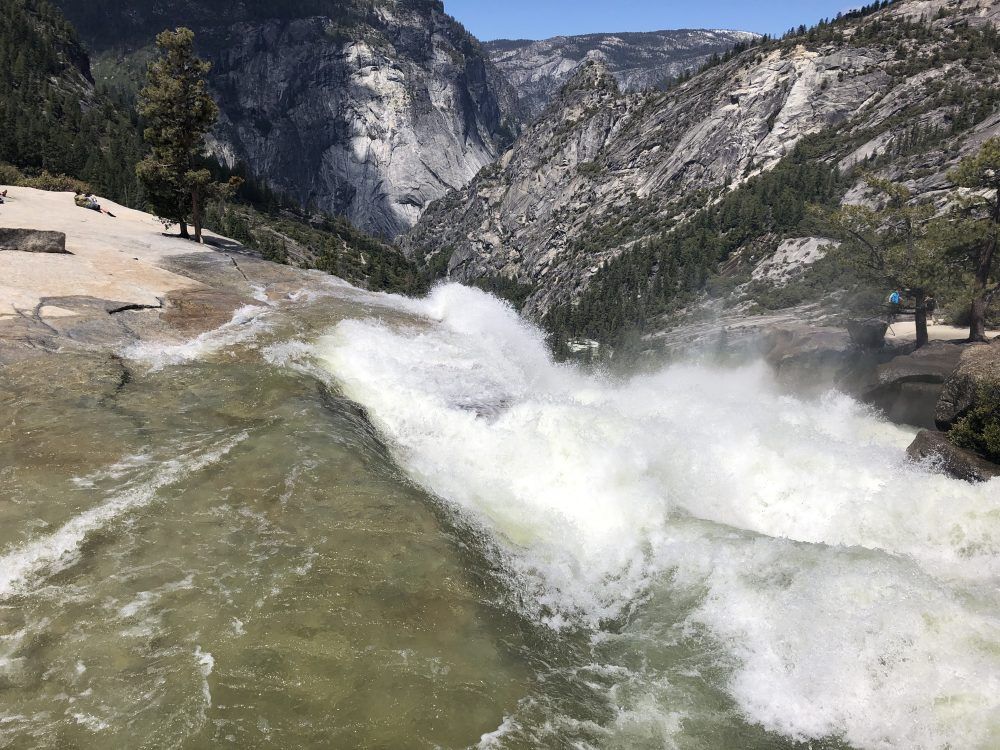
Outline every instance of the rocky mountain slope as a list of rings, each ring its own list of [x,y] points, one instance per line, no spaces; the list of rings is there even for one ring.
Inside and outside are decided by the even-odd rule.
[[[126,3],[111,0],[77,3],[61,0],[59,4],[93,50],[127,68],[136,56],[142,57],[158,30],[184,24],[196,30],[199,52],[213,62],[211,82],[222,112],[213,152],[229,166],[241,161],[277,190],[331,214],[342,215],[369,232],[392,237],[412,226],[430,201],[465,184],[508,145],[518,124],[518,109],[514,91],[470,35],[446,13],[440,0],[295,0],[281,3],[178,0],[142,0]]]
[[[699,293],[720,270],[737,281],[749,281],[754,268],[788,239],[803,245],[811,230],[804,207],[810,202],[834,205],[846,195],[860,196],[861,167],[906,183],[919,198],[943,189],[949,168],[1000,130],[1000,41],[993,25],[1000,20],[998,0],[900,0],[886,7],[883,3],[792,37],[759,45],[664,93],[623,94],[608,67],[592,62],[581,69],[542,118],[527,129],[509,152],[467,187],[436,202],[406,240],[409,251],[430,267],[460,280],[500,279],[518,289],[529,314],[569,333],[611,338],[631,326],[649,327],[656,316]]]
[[[575,36],[561,36],[540,41],[524,40],[499,40],[483,43],[493,61],[507,76],[514,85],[527,111],[534,116],[539,115],[575,72],[588,61],[602,61],[613,74],[623,90],[634,91],[663,87],[687,72],[696,70],[714,56],[725,53],[736,45],[758,39],[760,35],[741,31],[683,29],[640,33],[594,34]]]

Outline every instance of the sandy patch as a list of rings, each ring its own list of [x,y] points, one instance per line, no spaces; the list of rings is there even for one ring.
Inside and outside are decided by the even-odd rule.
[[[969,335],[969,327],[962,328],[946,325],[928,325],[929,340],[934,341],[947,341],[966,340]],[[898,321],[893,323],[886,335],[886,340],[916,340],[916,325],[914,321]],[[988,335],[992,337],[1000,336],[1000,331],[987,331]]]

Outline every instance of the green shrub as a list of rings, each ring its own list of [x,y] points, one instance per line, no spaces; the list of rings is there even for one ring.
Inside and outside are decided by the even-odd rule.
[[[14,166],[4,163],[0,163],[0,184],[12,186],[20,185],[24,177],[23,173]]]
[[[416,265],[406,258],[398,247],[363,233],[345,219],[319,214],[308,214],[288,208],[271,212],[260,211],[244,204],[221,204],[213,202],[206,207],[205,227],[254,249],[265,259],[280,263],[290,263],[290,251],[297,248],[295,262],[305,268],[312,268],[336,275],[350,282],[373,290],[415,295],[425,293],[428,285]]]
[[[951,300],[943,306],[943,310],[938,314],[949,324],[963,329],[970,325],[971,317],[971,301],[961,295]],[[1000,325],[1000,305],[994,303],[987,311],[987,326],[993,328]]]
[[[707,281],[706,288],[709,295],[714,298],[723,298],[727,297],[735,291],[739,286],[747,281],[745,276],[720,275],[711,277]]]
[[[430,260],[425,263],[427,277],[432,280],[442,278],[447,275],[448,267],[455,250],[454,246],[448,246],[431,256]]]
[[[578,168],[578,172],[582,175],[591,179],[595,179],[603,173],[605,168],[604,164],[598,161],[592,161],[579,164]]]
[[[979,386],[974,408],[961,420],[956,424],[949,434],[951,441],[958,447],[973,451],[993,461],[1000,462],[1000,381]]]
[[[86,193],[94,192],[93,188],[87,183],[76,178],[61,174],[54,175],[44,170],[39,176],[24,178],[19,182],[19,186],[48,191],[63,192],[80,191]]]

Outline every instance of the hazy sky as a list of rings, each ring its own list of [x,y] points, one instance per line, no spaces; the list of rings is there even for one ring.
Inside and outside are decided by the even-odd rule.
[[[725,28],[779,34],[800,23],[810,25],[823,18],[855,6],[848,0],[683,0],[444,0],[447,12],[459,19],[474,35],[483,40],[502,38],[522,38],[539,39],[553,36],[601,32],[644,31],[678,28]]]

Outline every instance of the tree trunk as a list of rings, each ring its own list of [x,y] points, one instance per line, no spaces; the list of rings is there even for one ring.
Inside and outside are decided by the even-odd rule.
[[[991,296],[987,289],[996,245],[996,241],[991,241],[982,251],[975,276],[974,287],[974,295],[972,304],[969,342],[986,342],[986,316]]]
[[[190,239],[187,222],[184,220],[179,220],[180,233],[180,237],[186,239]]]
[[[200,191],[197,189],[193,189],[191,194],[192,206],[191,204],[192,214],[192,220],[194,228],[196,242],[202,243],[202,225],[201,206]]]
[[[973,288],[974,294],[971,313],[969,342],[987,342],[985,321],[991,295],[987,290],[998,241],[997,233],[1000,229],[1000,194],[995,199],[992,213],[993,225],[993,233],[983,246],[978,259]]]
[[[924,289],[920,288],[913,290],[915,299],[916,344],[918,349],[926,345],[929,340],[929,336],[927,322],[926,293]]]
[[[985,322],[987,307],[984,293],[978,287],[978,278],[977,281],[977,291],[972,303],[970,331],[969,342],[987,342]]]

